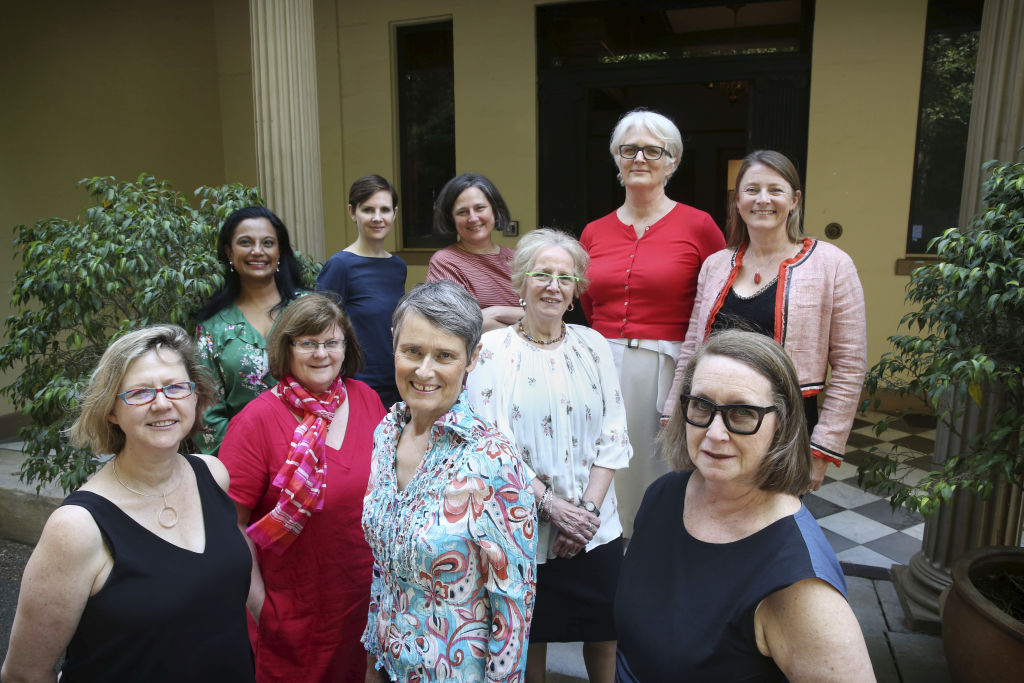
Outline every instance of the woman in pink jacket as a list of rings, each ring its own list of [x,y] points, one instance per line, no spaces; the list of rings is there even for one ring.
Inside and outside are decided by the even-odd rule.
[[[710,256],[701,267],[694,305],[685,342],[680,352],[674,384],[663,409],[663,424],[676,408],[681,373],[690,357],[714,330],[739,326],[764,333],[782,344],[798,370],[814,457],[810,490],[820,488],[828,463],[840,464],[858,404],[866,368],[866,336],[864,294],[854,265],[848,254],[831,244],[803,236],[800,225],[801,192],[799,178],[793,163],[779,152],[761,150],[747,155],[737,175],[736,192],[727,223],[727,248]],[[824,394],[819,410],[818,394]]]

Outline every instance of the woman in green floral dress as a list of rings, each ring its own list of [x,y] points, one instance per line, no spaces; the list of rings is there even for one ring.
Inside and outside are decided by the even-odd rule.
[[[264,207],[254,206],[237,210],[228,217],[221,228],[218,241],[218,257],[225,265],[225,284],[197,313],[197,344],[201,361],[214,373],[219,385],[217,401],[204,413],[205,431],[195,437],[197,450],[210,454],[216,454],[231,419],[251,400],[276,383],[267,368],[266,338],[279,312],[305,290],[301,280],[300,268],[291,246],[287,228],[275,214]]]

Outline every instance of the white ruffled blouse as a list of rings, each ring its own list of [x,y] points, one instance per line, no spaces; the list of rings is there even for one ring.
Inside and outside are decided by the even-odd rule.
[[[615,470],[626,467],[632,455],[626,424],[626,416],[617,373],[607,341],[602,335],[587,327],[567,324],[565,340],[555,349],[540,348],[527,342],[511,326],[484,334],[478,363],[467,379],[468,398],[474,409],[497,426],[516,445],[532,474],[551,487],[556,496],[578,503],[587,486],[592,465]],[[588,551],[621,536],[622,530],[613,482],[601,506],[601,526],[587,547]],[[549,522],[539,525],[537,564],[555,556],[550,549],[556,533]]]

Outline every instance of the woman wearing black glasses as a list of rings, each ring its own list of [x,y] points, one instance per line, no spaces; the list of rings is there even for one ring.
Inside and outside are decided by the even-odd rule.
[[[845,581],[838,560],[813,517],[798,497],[808,487],[812,457],[797,374],[784,350],[774,340],[753,332],[730,330],[715,335],[689,360],[681,376],[681,397],[663,437],[666,451],[677,470],[660,478],[646,491],[623,563],[614,609],[619,636],[616,680],[627,681],[785,681],[874,681],[872,668],[858,623],[846,599]]]
[[[626,413],[609,345],[600,333],[582,326],[564,324],[563,315],[586,286],[587,255],[578,242],[568,234],[541,228],[520,239],[512,265],[512,285],[524,302],[525,315],[517,325],[485,333],[477,366],[467,379],[467,389],[472,407],[495,423],[516,445],[528,465],[538,506],[537,590],[526,669],[527,683],[544,681],[547,642],[584,642],[584,658],[590,681],[610,683],[614,677],[615,632],[611,608],[622,555],[621,528],[613,479],[616,471],[627,466],[632,452],[626,429]]]
[[[81,398],[81,413],[69,432],[73,441],[97,454],[116,454],[52,514],[25,569],[7,657],[0,675],[5,682],[56,680],[59,662],[62,681],[254,681],[243,610],[249,588],[251,561],[228,494],[228,471],[214,456],[178,455],[179,446],[199,428],[202,411],[213,400],[215,385],[197,362],[194,346],[183,328],[163,324],[129,333],[113,342],[102,357]]]
[[[679,351],[686,334],[701,265],[706,258],[726,245],[722,233],[708,213],[669,199],[664,189],[679,165],[683,151],[680,131],[668,117],[640,108],[623,115],[611,135],[610,151],[626,194],[624,204],[615,211],[587,225],[580,240],[592,260],[587,274],[592,284],[580,300],[589,323],[610,341],[627,409],[629,436],[636,454],[629,468],[618,473],[616,481],[625,536],[630,536],[634,516],[646,486],[668,469],[655,453],[654,443],[662,408],[671,385]]]
[[[317,292],[298,298],[281,313],[267,340],[269,369],[277,383],[245,406],[230,424],[218,455],[231,474],[230,496],[235,502],[238,523],[245,529],[253,556],[253,572],[248,611],[258,681],[363,682],[366,660],[360,639],[367,620],[373,560],[361,528],[363,498],[369,478],[373,431],[386,412],[378,396],[368,385],[352,378],[362,364],[362,352],[349,320],[334,299]]]

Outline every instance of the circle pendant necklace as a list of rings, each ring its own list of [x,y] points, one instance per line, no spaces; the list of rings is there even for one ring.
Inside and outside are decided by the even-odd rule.
[[[150,498],[162,498],[163,506],[157,515],[157,520],[161,527],[168,529],[173,528],[178,522],[178,514],[176,510],[167,503],[166,496],[177,490],[184,478],[184,474],[180,477],[178,483],[168,491],[156,494],[147,494],[130,487],[121,480],[118,474],[116,466],[116,456],[111,462],[114,476],[118,483],[127,490],[140,496]]]

